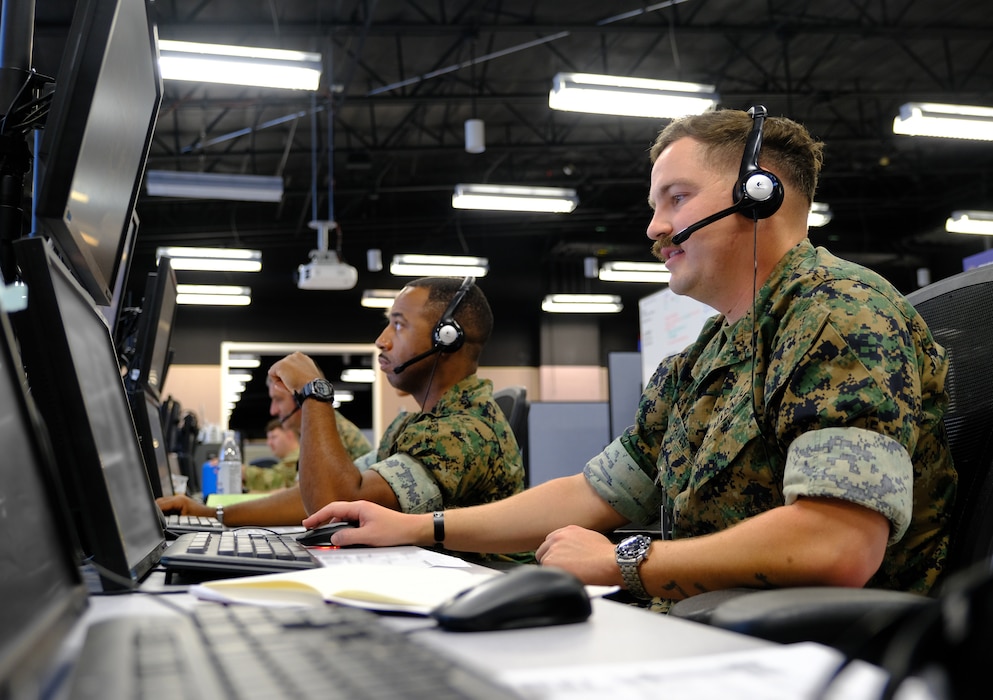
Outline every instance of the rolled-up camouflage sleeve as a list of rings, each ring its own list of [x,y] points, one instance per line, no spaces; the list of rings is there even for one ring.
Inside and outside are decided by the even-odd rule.
[[[379,473],[393,489],[402,512],[419,513],[444,508],[469,506],[505,498],[523,489],[523,462],[511,429],[499,407],[491,398],[492,393],[490,381],[472,377],[456,385],[436,406],[432,413],[421,413],[394,421],[383,437],[376,462],[369,464],[366,458],[357,463]]]
[[[370,466],[385,479],[395,493],[402,513],[423,513],[444,508],[444,501],[438,484],[429,471],[417,460],[406,454],[398,453]]]
[[[895,439],[870,430],[850,428],[829,428],[806,432],[790,444],[784,476],[784,495],[786,504],[791,505],[801,496],[838,498],[861,505],[885,515],[891,524],[890,545],[900,540],[911,522],[913,506],[913,467],[907,450]]]
[[[662,500],[662,495],[655,483],[626,449],[622,438],[617,438],[598,455],[589,461],[584,468],[584,476],[600,497],[604,499],[612,508],[632,522],[639,523],[649,523],[659,518]]]

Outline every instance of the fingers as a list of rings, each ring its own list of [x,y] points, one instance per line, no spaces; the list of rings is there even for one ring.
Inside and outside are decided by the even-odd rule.
[[[178,512],[182,512],[182,504],[181,497],[171,496],[161,497],[156,499],[156,503],[164,513]]]
[[[335,519],[340,520],[349,520],[361,522],[361,501],[355,502],[332,502],[309,516],[302,521],[302,525],[309,529],[320,526]]]

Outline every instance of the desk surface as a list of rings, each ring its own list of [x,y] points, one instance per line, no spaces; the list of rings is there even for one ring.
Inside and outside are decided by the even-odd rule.
[[[680,659],[686,667],[725,652],[760,653],[764,650],[784,648],[764,641],[604,599],[593,600],[593,615],[584,623],[508,631],[460,633],[435,629],[427,618],[404,616],[383,616],[388,624],[408,634],[411,640],[434,647],[497,678],[547,669],[562,674],[562,669],[574,669],[577,674],[603,671],[601,677],[609,677],[607,666],[656,662]],[[142,592],[126,595],[93,597],[82,622],[65,641],[59,665],[63,679],[82,643],[86,625],[110,616],[136,614],[178,615],[193,606],[215,604],[197,600],[186,592],[161,593],[170,590],[158,573],[147,580]],[[709,697],[719,689],[719,683],[710,683],[707,672],[695,672],[695,681],[709,683],[708,692],[694,697]],[[801,679],[807,686],[810,673],[819,674],[831,659],[815,655],[816,666]],[[528,697],[559,697],[554,694],[542,693]],[[612,694],[595,693],[584,697],[607,697]],[[761,695],[734,693],[740,697],[765,697]],[[53,697],[58,698],[64,689],[56,687]],[[803,697],[808,693],[799,693],[789,697]],[[624,690],[613,688],[623,696]]]

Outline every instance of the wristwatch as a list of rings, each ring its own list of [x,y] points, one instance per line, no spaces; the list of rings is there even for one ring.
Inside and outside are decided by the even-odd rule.
[[[639,572],[639,565],[646,558],[652,539],[645,535],[634,535],[626,538],[616,545],[615,555],[626,589],[632,594],[640,598],[647,599],[651,597],[644,588]]]
[[[293,393],[297,404],[301,407],[306,399],[312,398],[323,403],[333,403],[334,399],[334,389],[332,384],[328,380],[321,378],[316,378],[304,386],[301,391]]]

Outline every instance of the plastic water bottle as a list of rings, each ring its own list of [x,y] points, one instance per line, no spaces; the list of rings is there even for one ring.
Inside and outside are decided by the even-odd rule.
[[[240,448],[236,440],[234,431],[225,431],[224,439],[221,447],[219,467],[217,477],[217,494],[242,494],[242,460]]]

